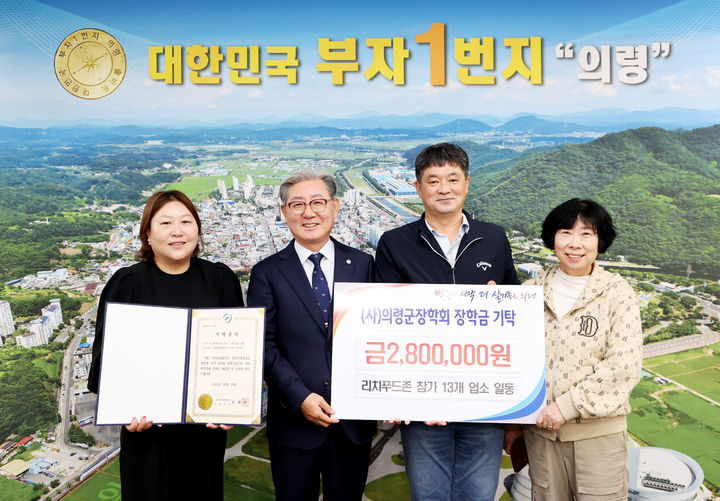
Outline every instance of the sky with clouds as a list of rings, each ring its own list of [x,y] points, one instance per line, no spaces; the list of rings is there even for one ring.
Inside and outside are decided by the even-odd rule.
[[[258,2],[200,2],[194,1],[109,3],[85,0],[0,0],[0,124],[42,124],[74,123],[80,120],[187,125],[194,123],[285,118],[315,114],[336,118],[367,112],[402,114],[442,112],[464,115],[492,114],[503,117],[522,112],[560,114],[604,108],[642,110],[673,106],[701,109],[720,109],[720,1],[704,0],[606,1],[602,2],[466,1],[366,1],[359,3],[277,1],[262,5]],[[92,27],[108,31],[121,42],[127,55],[129,72],[116,92],[98,101],[84,101],[66,93],[53,73],[53,58],[59,44],[73,30]],[[183,85],[167,85],[148,76],[148,46],[163,45],[189,45],[260,46],[260,85],[238,85],[231,82],[226,64],[222,64],[221,85],[190,84],[186,71]],[[494,69],[470,67],[470,74],[495,76],[494,85],[467,85],[459,82],[455,38],[494,37]],[[372,63],[374,50],[366,45],[366,39],[402,37],[410,56],[405,61],[405,85],[395,85],[380,74],[369,81],[363,73]],[[333,86],[329,73],[317,71],[319,38],[341,39],[356,37],[359,71],[346,73],[344,86]],[[540,37],[542,41],[542,85],[533,85],[519,74],[505,80],[502,72],[509,65],[511,50],[502,43],[509,37]],[[433,23],[445,23],[446,86],[430,85],[430,46],[416,43],[415,36],[429,30]],[[621,83],[617,46],[649,46],[647,80],[637,85]],[[265,66],[269,46],[294,46],[298,48],[298,84],[289,84],[285,78],[268,76]],[[579,79],[580,60],[594,57],[582,47],[610,45],[609,67],[612,84]],[[559,58],[556,48],[558,44],[573,44],[573,58]],[[653,55],[652,43],[669,42],[669,55]],[[391,49],[387,49],[388,66],[393,67]],[[525,49],[525,62],[530,63],[529,49]]]

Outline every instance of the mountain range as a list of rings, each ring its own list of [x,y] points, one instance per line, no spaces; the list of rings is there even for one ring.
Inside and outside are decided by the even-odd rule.
[[[618,231],[618,237],[610,250],[613,255],[623,255],[633,262],[655,265],[667,270],[683,272],[690,266],[696,271],[718,277],[720,262],[720,124],[708,127],[678,132],[648,127],[613,133],[583,144],[569,144],[552,150],[528,154],[505,162],[501,171],[479,169],[473,178],[466,206],[476,217],[503,225],[507,229],[520,231],[525,234],[539,236],[543,218],[556,205],[574,197],[594,199],[605,206],[613,217]]]
[[[135,125],[147,129],[172,129],[192,128],[211,129],[226,128],[237,130],[302,129],[325,127],[336,129],[430,129],[438,127],[452,127],[451,123],[475,121],[490,127],[506,127],[515,120],[530,117],[557,124],[566,123],[575,130],[590,130],[604,132],[618,131],[645,126],[690,129],[720,123],[720,109],[661,108],[650,110],[630,110],[619,108],[603,108],[594,110],[555,115],[532,113],[525,113],[503,116],[484,114],[461,115],[448,113],[426,112],[404,115],[395,115],[369,111],[340,118],[333,118],[311,113],[300,114],[287,118],[268,117],[240,122],[236,120],[228,119],[205,122],[198,120],[186,123],[163,124],[147,121]],[[0,121],[0,125],[15,128],[78,128],[97,127],[116,128],[119,124],[105,121],[43,122],[25,121]],[[543,127],[548,126],[543,122],[538,122]],[[553,129],[555,134],[563,129]]]

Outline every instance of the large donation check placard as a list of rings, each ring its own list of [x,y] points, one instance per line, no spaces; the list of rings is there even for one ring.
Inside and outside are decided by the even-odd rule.
[[[545,363],[543,293],[540,286],[510,286],[336,283],[334,290],[334,326],[331,405],[336,411],[335,417],[343,419],[394,419],[533,423],[545,404]]]
[[[264,308],[212,308],[192,309],[116,303],[106,303],[102,360],[95,422],[99,425],[126,424],[136,417],[146,416],[155,423],[190,423],[261,424],[262,364],[264,337]]]

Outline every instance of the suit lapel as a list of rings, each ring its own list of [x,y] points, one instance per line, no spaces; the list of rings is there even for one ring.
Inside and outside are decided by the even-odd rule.
[[[335,292],[334,287],[337,282],[352,282],[354,264],[350,257],[348,250],[349,248],[333,239],[335,251],[334,280],[333,281],[333,291],[332,295],[333,301],[333,316],[331,317],[330,324],[328,331],[328,338],[332,338],[334,314],[334,310]]]
[[[282,252],[282,260],[279,265],[279,271],[288,282],[290,291],[298,296],[312,318],[323,331],[325,330],[325,323],[321,312],[314,294],[298,256],[294,249],[294,239]]]
[[[345,282],[352,281],[352,271],[354,267],[352,260],[350,259],[347,251],[347,247],[333,239],[335,250],[335,261],[333,287],[335,282]]]

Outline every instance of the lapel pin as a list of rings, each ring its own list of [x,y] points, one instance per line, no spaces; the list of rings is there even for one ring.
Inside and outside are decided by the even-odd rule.
[[[349,259],[347,259],[346,262],[346,264],[350,264],[353,262]]]

